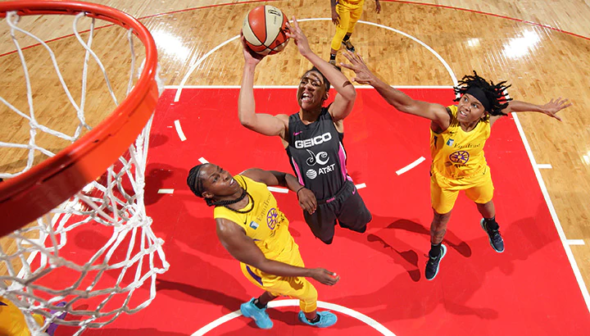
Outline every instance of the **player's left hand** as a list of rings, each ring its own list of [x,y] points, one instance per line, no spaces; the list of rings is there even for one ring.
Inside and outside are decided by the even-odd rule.
[[[548,103],[542,106],[542,112],[547,115],[561,121],[561,120],[562,119],[557,116],[557,112],[558,112],[572,105],[569,101],[568,99],[563,99],[560,97],[556,99],[550,99],[552,100]]]
[[[376,4],[376,13],[379,14],[381,10],[381,5],[379,0],[375,0]]]
[[[314,213],[316,211],[317,207],[317,200],[313,192],[310,190],[306,188],[301,188],[297,193],[298,198],[299,202],[300,205],[303,210],[308,212],[310,215]]]
[[[287,37],[292,38],[298,49],[300,53],[304,57],[313,53],[309,45],[307,38],[304,34],[299,26],[297,20],[293,15],[292,19],[292,23],[288,22],[286,24],[289,30],[286,33]]]

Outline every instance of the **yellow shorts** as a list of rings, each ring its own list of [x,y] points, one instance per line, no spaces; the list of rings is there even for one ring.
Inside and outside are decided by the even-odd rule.
[[[317,308],[317,291],[313,285],[303,277],[286,277],[273,275],[265,273],[254,267],[241,263],[241,269],[246,278],[255,285],[275,296],[289,296],[300,300],[300,307],[303,312],[308,313],[315,311]],[[299,252],[297,244],[293,243],[293,249],[289,252],[284,250],[281,254],[281,260],[276,260],[295,266],[304,267],[303,261]],[[287,255],[284,253],[290,253]]]
[[[0,297],[0,336],[31,336],[23,314],[12,302],[4,298]],[[32,314],[35,320],[42,327],[44,323],[44,318],[42,315]]]
[[[486,168],[483,174],[461,179],[453,179],[447,178],[435,172],[431,172],[431,203],[434,210],[440,214],[446,214],[452,210],[460,190],[464,190],[467,197],[476,203],[483,204],[490,202],[493,198],[494,188],[489,167]]]
[[[331,48],[335,50],[339,50],[342,42],[346,34],[352,34],[353,31],[357,22],[360,18],[363,11],[362,3],[356,4],[338,3],[336,6],[336,12],[339,14],[340,18],[339,24],[336,27],[336,32],[332,40],[331,44]]]

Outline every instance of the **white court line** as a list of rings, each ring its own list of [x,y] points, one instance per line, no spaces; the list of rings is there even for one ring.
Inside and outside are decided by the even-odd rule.
[[[420,40],[406,33],[387,26],[367,21],[359,20],[358,23],[369,25],[392,31],[411,39],[425,48],[433,54],[443,65],[450,75],[453,83],[457,86],[457,79],[447,62],[432,48]],[[206,58],[219,49],[234,40],[238,39],[240,35],[237,35],[233,37],[215,47],[200,58],[191,66],[179,85],[176,94],[174,98],[174,102],[178,102],[185,83],[193,72]],[[331,21],[331,18],[310,18],[306,19],[299,19],[298,22],[315,21]]]
[[[160,194],[173,194],[174,190],[175,189],[159,189],[157,193]]]
[[[517,113],[512,112],[513,118],[526,150],[528,156],[531,162],[536,177],[549,210],[561,241],[569,261],[572,267],[575,276],[589,311],[590,313],[590,295],[582,277],[580,270],[573,255],[571,248],[568,243],[564,232],[543,180],[529,144],[522,127],[518,118]]]
[[[284,193],[288,193],[289,191],[288,189],[284,188],[275,187],[271,186],[267,186],[268,190],[272,192]]]
[[[385,336],[396,336],[394,333],[375,320],[361,313],[340,305],[319,301],[317,301],[318,308],[323,308],[338,312],[355,318],[371,327]],[[242,315],[239,309],[213,321],[192,334],[191,336],[201,336],[222,324]],[[268,308],[274,308],[292,306],[299,307],[299,300],[291,299],[287,300],[276,300],[268,303]]]
[[[590,296],[582,278],[581,274],[570,248],[566,243],[566,238],[544,183],[525,135],[521,125],[515,113],[512,113],[520,135],[530,160],[545,200],[548,207],[570,263],[589,311],[590,311]],[[423,42],[405,33],[386,26],[369,22],[359,20],[358,22],[383,28],[398,33],[411,39],[419,43],[432,53],[445,67],[452,78],[453,86],[457,86],[458,82],[452,70],[443,58],[430,47]],[[183,87],[189,77],[197,66],[207,57],[217,50],[240,36],[236,36],[219,45],[205,55],[192,66],[181,82],[175,96],[175,102],[178,101]],[[331,18],[318,18],[316,19],[306,19],[298,20],[299,22],[310,21],[331,20]]]
[[[567,244],[570,245],[585,245],[585,244],[584,240],[580,239],[575,239],[571,240],[567,240]]]
[[[178,88],[187,89],[239,89],[242,87],[238,85],[213,85],[209,86],[203,85],[187,85],[183,86],[177,85],[167,85],[163,87],[166,89],[180,89]],[[432,86],[410,85],[390,85],[397,89],[443,89],[447,90],[453,88],[453,86]],[[299,87],[296,85],[255,85],[253,89],[295,89]],[[355,89],[373,89],[373,87],[369,85],[360,85],[355,87]]]
[[[186,139],[186,138],[181,127],[179,120],[175,120],[174,122],[176,130],[181,141],[185,141]]]
[[[200,157],[202,158],[199,158],[199,161],[203,164],[209,163],[204,157]]]
[[[366,187],[366,184],[364,183],[359,184],[355,185],[355,186],[357,189],[361,189]]]
[[[552,168],[551,164],[537,164],[537,168],[540,169],[552,169]]]
[[[420,158],[416,160],[412,163],[401,169],[396,171],[396,175],[400,175],[412,169],[424,161],[425,161],[425,158],[421,156]]]

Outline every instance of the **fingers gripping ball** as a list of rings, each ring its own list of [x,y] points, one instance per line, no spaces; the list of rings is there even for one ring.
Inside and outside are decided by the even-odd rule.
[[[288,29],[286,26],[287,18],[282,11],[275,7],[267,5],[259,6],[251,10],[245,18],[243,23],[242,32],[245,38],[247,46],[253,51],[262,55],[270,55],[275,54],[283,50],[287,44],[289,40],[285,33]]]

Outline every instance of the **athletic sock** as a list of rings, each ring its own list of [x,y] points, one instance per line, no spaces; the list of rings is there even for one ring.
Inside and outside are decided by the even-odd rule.
[[[266,308],[266,305],[263,305],[261,304],[259,299],[255,299],[253,303],[254,303],[254,304],[257,308],[262,309]]]
[[[440,243],[438,244],[431,244],[431,249],[429,253],[429,255],[431,258],[435,258],[439,256],[441,253],[441,245]]]

